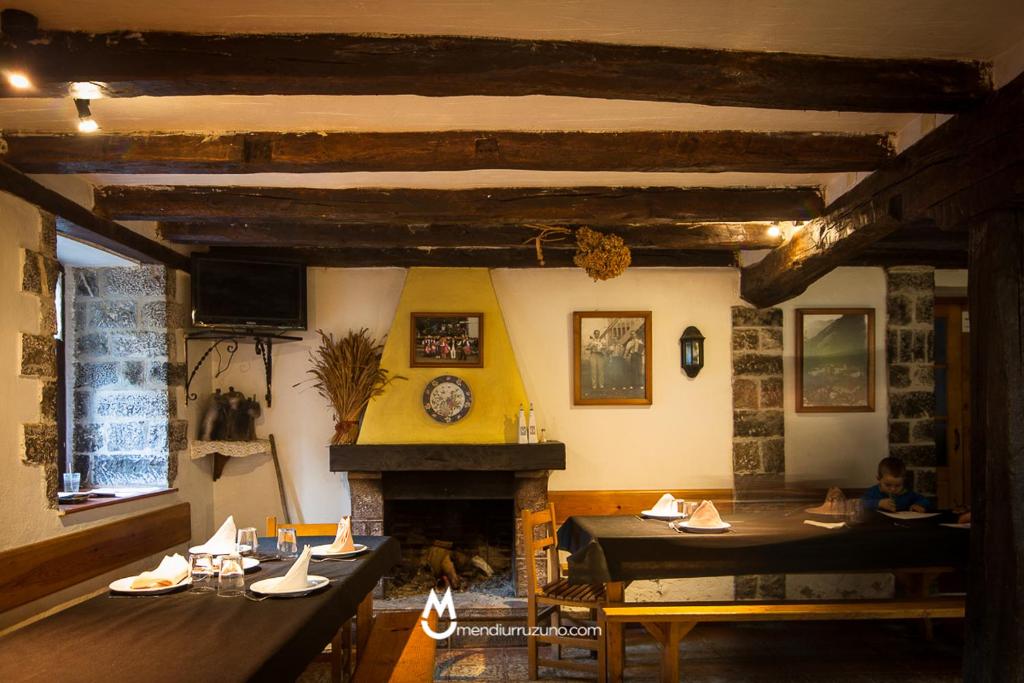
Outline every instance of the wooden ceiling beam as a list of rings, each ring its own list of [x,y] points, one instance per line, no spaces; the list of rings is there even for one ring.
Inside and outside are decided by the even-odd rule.
[[[17,169],[0,161],[0,189],[65,220],[58,223],[59,230],[64,234],[96,244],[129,258],[148,263],[158,263],[188,273],[191,265],[187,257],[124,226],[98,215],[74,201],[40,184]]]
[[[83,81],[102,82],[109,97],[190,95],[333,95],[510,96],[543,95],[678,102],[744,107],[881,112],[957,112],[969,108],[991,91],[989,68],[978,62],[918,59],[884,59],[538,40],[469,37],[324,34],[213,35],[128,31],[95,34],[65,31],[24,31],[3,34],[0,43],[0,67],[27,71],[37,88],[33,93],[14,91],[5,81],[0,87],[0,96],[67,96],[69,83]]]
[[[825,214],[809,222],[805,228],[756,264],[742,268],[741,297],[758,306],[771,306],[801,293],[816,279],[850,260],[881,239],[902,227],[923,225],[942,230],[963,230],[981,215],[1002,207],[1020,205],[1024,192],[1024,76],[1019,76],[978,109],[955,117],[887,163],[827,208]]]
[[[163,222],[158,225],[158,235],[173,243],[208,246],[261,247],[322,247],[345,248],[430,247],[520,247],[526,245],[539,234],[541,230],[522,225],[483,227],[476,225],[440,225],[420,226],[398,225],[374,225],[259,223],[197,223]],[[650,248],[696,250],[715,249],[768,249],[779,245],[781,239],[768,236],[769,223],[699,223],[683,226],[611,227],[600,231],[620,235],[631,248]],[[562,235],[560,242],[544,242],[553,245],[575,244],[572,235]]]
[[[276,133],[272,132],[212,136],[203,134],[59,135],[4,135],[8,145],[6,161],[28,173],[246,173],[405,172],[504,169],[567,171],[669,172],[753,172],[806,173],[874,170],[894,154],[888,135],[797,132],[698,131],[690,132],[656,131],[597,133],[579,132],[439,131],[433,132]]]
[[[511,248],[384,248],[376,249],[298,248],[283,249],[216,247],[209,251],[216,256],[262,259],[290,259],[316,267],[409,267],[424,266],[445,267],[540,268],[534,246]],[[735,253],[728,251],[693,251],[670,249],[633,249],[631,267],[735,267]],[[545,267],[574,267],[575,248],[545,247],[543,251]]]
[[[823,202],[817,188],[704,188],[636,187],[496,188],[445,190],[421,189],[337,189],[182,186],[156,187],[134,186],[104,186],[95,189],[95,211],[112,219],[197,222],[331,223],[350,225],[445,225],[468,224],[480,226],[540,224],[565,224],[614,227],[691,224],[695,222],[732,222],[778,220],[806,220],[820,213]]]

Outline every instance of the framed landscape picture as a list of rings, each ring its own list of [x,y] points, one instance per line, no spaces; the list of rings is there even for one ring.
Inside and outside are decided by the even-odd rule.
[[[651,311],[594,311],[573,313],[573,371],[574,405],[650,405],[652,401],[652,378]]]
[[[796,412],[873,412],[875,403],[874,309],[860,308],[797,309],[795,322],[796,332]]]
[[[410,367],[483,367],[483,313],[423,313],[415,312],[411,314]]]

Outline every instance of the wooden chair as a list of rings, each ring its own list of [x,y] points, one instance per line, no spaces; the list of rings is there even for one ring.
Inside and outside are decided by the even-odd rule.
[[[588,610],[592,619],[597,620],[597,611],[608,601],[604,584],[571,585],[561,574],[555,537],[555,511],[552,503],[547,508],[537,512],[522,510],[522,531],[526,562],[528,609],[528,659],[530,680],[538,680],[538,666],[542,666],[594,673],[601,682],[605,681],[606,659],[606,646],[603,632],[593,639],[552,635],[534,635],[534,627],[546,620],[552,628],[560,626],[563,618],[562,607],[573,607]],[[561,645],[590,650],[597,653],[597,663],[561,659]],[[538,551],[543,551],[547,565],[547,580],[543,585],[539,583],[536,560]],[[539,643],[550,644],[552,652],[552,658],[538,658]]]
[[[329,662],[331,666],[331,681],[337,683],[341,681],[343,671],[347,678],[352,674],[352,644],[351,619],[345,621],[332,639],[330,645],[313,661],[322,662]],[[336,536],[338,529],[338,523],[315,523],[307,524],[285,523],[278,523],[276,516],[271,515],[266,518],[266,536],[276,539],[279,528],[293,528],[297,536]],[[364,641],[360,636],[359,641]]]

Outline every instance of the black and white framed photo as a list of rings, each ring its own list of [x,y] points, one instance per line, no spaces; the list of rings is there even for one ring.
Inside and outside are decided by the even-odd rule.
[[[573,313],[573,380],[575,405],[648,405],[652,403],[652,380],[651,311],[592,311]]]

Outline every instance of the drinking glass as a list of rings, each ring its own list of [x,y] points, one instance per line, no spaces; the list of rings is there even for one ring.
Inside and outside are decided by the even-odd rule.
[[[700,502],[694,501],[686,501],[682,499],[677,499],[678,511],[687,519],[691,516],[698,506]]]
[[[258,538],[256,528],[245,528],[239,529],[237,533],[237,550],[240,555],[255,555],[257,551]],[[243,546],[249,546],[248,550],[243,550]]]
[[[215,573],[212,556],[208,553],[192,553],[189,557],[191,575],[192,579],[192,590],[195,592],[210,592],[214,590],[212,583],[212,578]]]
[[[853,498],[845,500],[845,518],[848,523],[855,523],[861,521],[863,514],[863,504],[860,498]]]
[[[236,553],[221,557],[220,569],[218,576],[218,586],[217,590],[218,596],[227,597],[236,597],[242,595],[244,591],[244,572],[241,557]]]
[[[80,473],[74,472],[76,473],[67,473],[63,474],[64,491],[67,492],[77,493],[80,489]]]
[[[293,559],[298,556],[298,551],[296,535],[294,528],[278,528],[277,549],[280,556],[285,559]]]

